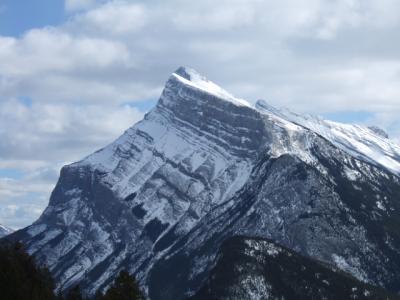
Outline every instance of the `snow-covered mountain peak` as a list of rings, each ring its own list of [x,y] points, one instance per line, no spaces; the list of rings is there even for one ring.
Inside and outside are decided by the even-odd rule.
[[[382,166],[396,174],[400,174],[400,145],[389,139],[386,133],[382,130],[355,124],[346,124],[322,119],[321,117],[310,115],[303,115],[295,113],[286,108],[282,109],[278,109],[270,105],[263,100],[258,100],[256,104],[256,109],[266,114],[273,115],[292,123],[312,131],[326,139],[339,148],[345,151],[355,157],[374,164]]]
[[[318,116],[309,114],[298,114],[285,107],[281,108],[278,108],[269,104],[268,102],[262,99],[258,99],[255,105],[256,109],[264,113],[268,113],[287,120],[298,125],[302,126],[302,124],[295,121],[298,119],[309,122],[310,123],[323,123],[325,120]]]
[[[147,115],[143,121],[135,125],[113,144],[83,160],[93,165],[103,165],[109,170],[115,168],[120,160],[115,149],[122,149],[131,147],[132,139],[131,135],[138,130],[144,132],[156,142],[157,141],[159,151],[170,158],[178,155],[178,149],[176,143],[172,146],[168,143],[160,144],[171,131],[171,124],[179,123],[191,126],[197,130],[201,128],[202,134],[208,134],[226,145],[230,144],[226,151],[238,151],[245,155],[261,147],[260,142],[255,143],[256,139],[250,138],[252,132],[260,134],[264,126],[269,127],[267,135],[273,134],[271,125],[266,125],[258,115],[267,115],[270,120],[270,124],[275,124],[291,135],[291,133],[308,130],[322,137],[354,157],[384,167],[395,174],[400,174],[400,146],[385,135],[383,131],[354,124],[346,124],[325,120],[318,116],[297,114],[285,108],[277,108],[262,100],[258,100],[254,106],[233,96],[223,89],[194,70],[186,67],[180,67],[170,77],[156,107]],[[292,152],[299,147],[295,145],[297,140],[302,140],[296,133],[290,142],[282,142],[290,146],[279,147],[278,153]],[[228,129],[229,134],[222,139],[221,133],[215,134],[215,123]],[[308,157],[308,154],[298,150],[298,157]],[[237,119],[239,115],[242,119],[238,134]],[[268,137],[264,142],[271,143]]]
[[[135,124],[113,143],[78,162],[79,165],[88,165],[106,171],[114,170],[119,167],[122,152],[130,151],[131,146],[139,144],[136,137],[140,136],[145,145],[165,158],[180,162],[188,152],[200,152],[191,144],[198,144],[197,134],[201,133],[202,145],[207,145],[211,140],[218,145],[218,152],[224,157],[230,152],[240,153],[244,156],[249,156],[260,147],[261,142],[245,137],[255,132],[259,133],[263,125],[258,111],[246,101],[236,98],[223,89],[194,70],[186,67],[179,67],[168,79],[157,105],[145,116],[143,120]],[[215,146],[210,146],[213,150],[207,150],[206,156],[216,150]],[[240,117],[243,124],[237,129],[237,120]],[[151,160],[152,155],[148,155],[148,159]],[[194,137],[196,141],[191,141]]]
[[[216,84],[197,72],[196,70],[186,67],[179,67],[171,76],[177,78],[180,82],[184,84],[200,90],[204,92],[208,93],[224,100],[227,100],[237,105],[239,105],[251,107],[251,105],[245,100],[237,98]]]
[[[179,75],[187,80],[191,81],[192,76],[195,77],[199,77],[206,81],[207,81],[207,79],[196,71],[196,70],[193,69],[185,66],[180,66],[173,74]]]

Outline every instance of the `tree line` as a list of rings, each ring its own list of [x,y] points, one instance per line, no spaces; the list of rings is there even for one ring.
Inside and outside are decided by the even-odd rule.
[[[79,284],[73,287],[63,294],[62,292],[55,293],[55,283],[47,267],[37,265],[33,257],[28,254],[21,243],[16,243],[12,245],[4,245],[0,247],[0,293],[2,299],[23,300],[97,300],[144,300],[145,298],[135,278],[123,269],[116,278],[113,283],[104,294],[99,290],[94,297],[88,298],[82,294]]]

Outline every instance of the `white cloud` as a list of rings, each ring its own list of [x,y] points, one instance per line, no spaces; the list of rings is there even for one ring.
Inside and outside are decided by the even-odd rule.
[[[170,16],[174,25],[175,25],[178,30],[187,31],[225,31],[253,25],[257,22],[257,18],[256,6],[242,1],[232,3],[224,1],[213,5],[217,5],[217,9],[214,9],[212,2],[206,1],[208,4],[194,2],[190,6],[182,5],[181,8],[172,12]]]
[[[89,152],[110,142],[125,130],[142,117],[142,113],[136,109],[129,106],[83,105],[55,104],[35,104],[27,106],[14,99],[0,103],[0,139],[8,142],[0,144],[0,151],[2,159],[17,159],[26,160],[27,156],[32,161],[68,161],[79,159],[85,151]]]
[[[145,6],[133,3],[116,1],[112,1],[105,4],[78,16],[73,21],[72,27],[77,26],[79,30],[83,30],[87,32],[96,33],[100,31],[104,34],[106,33],[114,35],[126,34],[138,31],[144,27],[146,23],[146,13]]]
[[[2,74],[9,76],[24,76],[35,75],[42,72],[67,72],[73,70],[89,68],[94,68],[100,71],[108,66],[122,64],[126,65],[130,63],[129,51],[122,43],[115,41],[93,38],[72,36],[66,32],[53,28],[29,30],[21,39],[11,38],[0,38],[0,64]]]

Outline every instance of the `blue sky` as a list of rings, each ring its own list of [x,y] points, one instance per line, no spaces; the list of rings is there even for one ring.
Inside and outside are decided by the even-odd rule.
[[[11,36],[17,36],[21,35],[29,29],[60,24],[65,21],[66,15],[64,8],[64,1],[60,0],[2,0],[0,3],[0,35]]]
[[[50,193],[56,182],[62,165],[78,160],[110,142],[142,117],[155,103],[168,76],[181,64],[193,67],[235,95],[253,102],[261,98],[278,107],[286,107],[296,112],[316,114],[331,120],[377,125],[387,130],[393,138],[398,140],[400,136],[400,90],[398,86],[400,70],[400,43],[397,37],[400,27],[400,1],[387,0],[383,3],[371,0],[329,0],[269,1],[204,0],[195,2],[175,0],[166,1],[106,0],[2,0],[0,4],[0,141],[0,223],[16,228],[28,225],[38,217],[47,204]]]

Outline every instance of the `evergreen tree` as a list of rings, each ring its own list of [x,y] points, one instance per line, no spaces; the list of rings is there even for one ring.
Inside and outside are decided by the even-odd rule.
[[[56,297],[53,291],[55,286],[51,276],[48,270],[45,266],[37,266],[33,258],[27,254],[20,242],[13,245],[4,245],[0,247],[0,287],[1,299],[26,300],[55,300]]]
[[[65,300],[63,295],[61,291],[60,289],[56,295],[56,299],[59,300]]]
[[[101,291],[97,291],[94,297],[94,300],[104,300],[104,296],[102,292]]]
[[[121,271],[111,287],[108,289],[103,298],[103,300],[140,300],[144,299],[144,297],[135,278],[128,273],[128,271]]]
[[[76,286],[72,287],[68,292],[66,296],[66,300],[84,300],[82,296],[82,295],[79,284],[78,286],[77,284]]]

